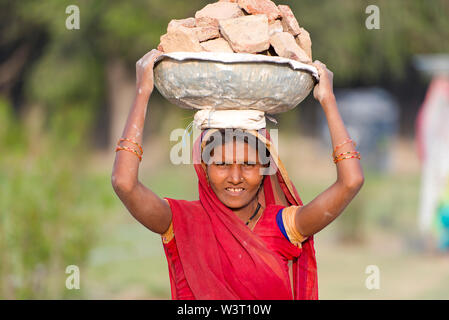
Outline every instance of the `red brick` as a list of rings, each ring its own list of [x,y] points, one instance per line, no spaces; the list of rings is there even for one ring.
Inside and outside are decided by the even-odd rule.
[[[233,51],[229,44],[226,40],[222,38],[218,38],[218,39],[211,40],[204,42],[201,43],[201,45],[205,51],[212,52],[222,52],[233,53]]]
[[[285,32],[289,32],[294,36],[298,35],[300,32],[300,27],[297,20],[289,6],[285,5],[279,5],[278,7],[281,13],[282,19],[282,23]]]
[[[270,23],[269,24],[269,33],[270,37],[276,33],[285,31],[284,30],[282,24],[280,20],[275,20],[274,22]]]
[[[218,2],[209,4],[202,9],[196,12],[195,17],[197,21],[197,25],[200,26],[203,21],[202,27],[205,24],[214,24],[218,27],[218,21],[224,19],[236,18],[242,16],[244,16],[244,12],[240,8],[237,3],[229,2]]]
[[[178,20],[174,19],[170,21],[167,28],[167,32],[171,30],[173,28],[177,28],[175,27],[182,26],[191,28],[195,27],[196,21],[195,23],[195,18],[194,18],[190,17],[192,18],[180,19]]]
[[[260,52],[269,49],[269,44],[268,21],[266,15],[250,15],[232,19],[222,20],[219,21],[220,32],[229,43],[235,52],[254,53]]]
[[[181,51],[192,52],[199,52],[203,51],[194,29],[181,26],[171,28],[169,32],[161,37],[161,45],[166,53],[173,52]]]
[[[296,36],[296,41],[299,46],[303,49],[311,60],[312,60],[312,44],[309,32],[303,28],[300,28],[300,32],[298,36]]]
[[[280,12],[278,8],[275,3],[269,0],[238,0],[238,5],[248,13],[253,15],[258,14],[263,14],[267,15],[269,21],[271,22],[280,17]]]
[[[200,42],[206,41],[212,39],[218,38],[220,35],[218,27],[212,26],[207,26],[203,27],[196,27],[192,29],[196,32],[197,37]]]
[[[287,32],[280,33],[276,33],[270,38],[270,42],[276,52],[279,56],[295,60],[306,63],[311,62],[310,58],[302,48],[298,46],[293,35]]]
[[[202,27],[213,26],[218,27],[218,20],[216,19],[211,18],[207,17],[202,17],[198,18],[195,18],[196,22],[196,26],[198,27]]]

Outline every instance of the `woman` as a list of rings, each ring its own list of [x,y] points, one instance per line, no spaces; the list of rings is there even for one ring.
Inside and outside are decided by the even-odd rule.
[[[308,204],[303,205],[272,145],[266,130],[244,132],[247,138],[239,139],[240,134],[228,136],[223,130],[204,130],[195,143],[193,150],[195,168],[199,182],[199,201],[162,199],[138,181],[138,167],[143,151],[140,146],[148,101],[154,87],[153,78],[154,60],[163,53],[153,49],[136,63],[137,80],[136,97],[117,149],[116,157],[111,180],[116,193],[134,217],[151,231],[161,234],[169,268],[172,299],[318,299],[315,252],[313,246],[313,235],[331,223],[344,209],[359,191],[364,181],[360,158],[339,114],[332,86],[333,74],[319,60],[314,63],[319,73],[320,81],[314,89],[314,96],[320,103],[326,115],[334,149],[333,154],[337,169],[337,179],[332,185]],[[261,174],[264,164],[261,160],[266,147],[275,164],[276,172],[271,175]],[[261,147],[249,142],[255,139],[263,143]]]

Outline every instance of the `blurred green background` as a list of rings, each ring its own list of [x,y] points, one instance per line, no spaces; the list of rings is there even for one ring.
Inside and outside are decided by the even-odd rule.
[[[0,0],[0,210],[0,299],[93,299],[170,299],[168,271],[160,237],[134,221],[111,188],[110,178],[114,155],[113,148],[122,131],[133,99],[135,61],[156,46],[170,19],[188,18],[211,1],[111,0],[20,0]],[[310,32],[313,43],[313,57],[322,61],[335,73],[335,88],[383,87],[397,99],[401,108],[400,135],[393,151],[393,171],[383,175],[366,172],[366,182],[361,192],[337,221],[316,236],[321,299],[414,299],[449,298],[449,258],[426,250],[426,240],[418,236],[417,220],[420,174],[414,143],[414,120],[430,80],[413,68],[414,54],[449,53],[449,0],[325,1],[274,1],[291,6],[300,24]],[[197,198],[196,178],[192,165],[175,166],[169,161],[170,133],[173,129],[187,126],[193,120],[193,112],[178,108],[165,101],[155,90],[149,104],[144,143],[145,154],[140,169],[140,181],[161,196],[192,200]],[[310,96],[298,108],[278,117],[280,132],[280,154],[304,202],[308,202],[335,181],[336,173],[328,151],[318,147],[316,120],[320,108]],[[378,31],[365,28],[366,8],[370,3],[380,7],[381,27]],[[381,273],[381,289],[369,291],[365,285],[367,265],[378,265]],[[67,30],[65,24],[68,5],[77,5],[80,10],[80,30]],[[68,265],[77,265],[80,269],[80,290],[68,290],[65,285]]]

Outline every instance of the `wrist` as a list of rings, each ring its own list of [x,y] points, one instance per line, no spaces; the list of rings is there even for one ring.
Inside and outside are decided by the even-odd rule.
[[[331,106],[336,106],[336,99],[334,93],[330,94],[325,97],[324,97],[319,101],[322,107],[324,108],[333,107]]]

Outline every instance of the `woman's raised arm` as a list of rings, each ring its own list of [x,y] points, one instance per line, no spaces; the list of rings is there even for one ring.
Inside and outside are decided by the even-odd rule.
[[[359,159],[355,158],[351,158],[336,162],[337,174],[337,181],[308,204],[298,208],[295,218],[296,230],[304,236],[310,236],[320,231],[338,217],[359,191],[364,183],[364,177],[362,168]],[[314,96],[320,103],[326,115],[332,142],[334,149],[337,145],[341,145],[338,150],[338,154],[355,151],[354,145],[350,143],[341,144],[350,140],[349,135],[341,118],[333,91],[333,73],[321,62],[315,61],[314,65],[317,67],[320,78],[320,82],[316,86],[314,90]]]
[[[116,155],[111,178],[111,182],[115,192],[129,211],[139,222],[152,231],[162,234],[167,230],[170,224],[172,216],[170,208],[166,201],[162,199],[153,192],[140,183],[138,179],[138,172],[140,161],[137,155],[132,152],[122,150],[115,153]],[[154,88],[153,69],[155,59],[162,54],[160,51],[152,50],[140,59],[136,64],[136,95],[132,106],[129,112],[126,124],[123,132],[122,137],[133,141],[142,146],[142,136],[149,98]],[[135,143],[127,141],[121,141],[121,146],[139,150]]]

